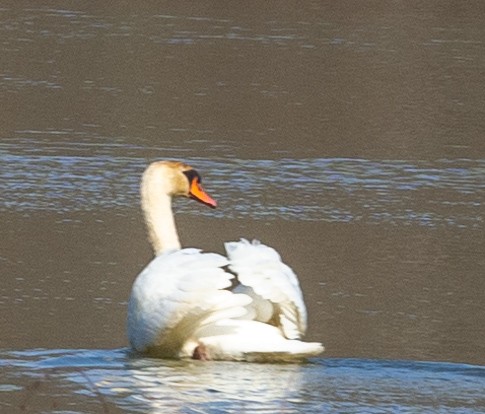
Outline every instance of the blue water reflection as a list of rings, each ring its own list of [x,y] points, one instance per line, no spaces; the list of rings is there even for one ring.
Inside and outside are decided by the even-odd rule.
[[[126,349],[104,350],[40,350],[0,352],[0,370],[10,392],[20,395],[28,391],[29,380],[38,379],[45,375],[55,384],[58,397],[71,393],[93,401],[105,399],[128,412],[148,412],[152,413],[173,412],[273,412],[297,413],[346,412],[350,413],[419,412],[478,413],[485,409],[485,368],[480,366],[433,362],[318,358],[301,365],[271,365],[189,361],[168,361],[132,357]]]
[[[207,188],[219,200],[220,208],[214,211],[197,209],[197,213],[232,218],[251,217],[255,219],[318,220],[347,222],[360,221],[367,223],[383,222],[432,226],[454,226],[480,229],[483,224],[482,204],[485,197],[485,161],[466,159],[424,161],[323,158],[261,160],[188,158],[187,161],[200,170]],[[107,155],[88,156],[84,155],[48,155],[45,151],[58,149],[43,146],[43,154],[37,155],[34,150],[17,154],[4,143],[0,176],[0,210],[32,211],[37,210],[70,211],[87,211],[96,209],[137,208],[139,180],[148,160],[141,157],[113,156],[109,153],[117,150],[115,142],[112,146],[102,146]],[[181,201],[176,208],[188,214],[194,211],[193,207]],[[168,156],[174,152],[159,150]],[[130,148],[136,154],[138,148]]]

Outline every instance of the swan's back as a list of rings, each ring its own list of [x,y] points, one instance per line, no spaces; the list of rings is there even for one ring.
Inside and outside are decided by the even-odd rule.
[[[243,307],[251,300],[245,295],[235,294],[225,289],[231,285],[231,280],[234,276],[221,268],[229,263],[223,256],[213,253],[202,253],[196,249],[183,249],[160,255],[153,259],[138,276],[134,283],[128,305],[128,336],[132,347],[138,351],[161,357],[182,357],[184,345],[193,340],[193,333],[202,326],[220,319],[238,317],[246,312]]]
[[[231,260],[215,253],[204,253],[196,249],[184,249],[163,254],[155,258],[138,276],[133,286],[128,307],[128,335],[132,348],[149,356],[175,358],[188,357],[208,359],[254,361],[294,361],[317,355],[324,350],[320,343],[309,343],[298,340],[306,330],[306,311],[298,281],[290,268],[281,262],[278,254],[272,249],[257,242],[250,243],[244,240],[225,244]],[[223,270],[228,265],[237,274],[242,285],[231,291],[234,275]]]

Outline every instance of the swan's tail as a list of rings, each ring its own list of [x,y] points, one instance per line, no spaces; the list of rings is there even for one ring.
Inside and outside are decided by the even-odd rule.
[[[220,360],[229,360],[259,362],[288,362],[301,360],[318,355],[324,351],[322,344],[314,342],[305,342],[298,340],[290,340],[284,337],[279,329],[274,326],[255,321],[229,319],[216,322],[203,328],[198,331],[199,344],[203,344],[207,359]]]

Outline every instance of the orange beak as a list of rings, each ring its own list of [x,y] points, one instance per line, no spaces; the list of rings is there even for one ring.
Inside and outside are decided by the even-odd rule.
[[[192,198],[213,208],[217,207],[217,202],[208,195],[203,189],[199,183],[197,179],[193,179],[190,186],[190,190],[189,193]]]

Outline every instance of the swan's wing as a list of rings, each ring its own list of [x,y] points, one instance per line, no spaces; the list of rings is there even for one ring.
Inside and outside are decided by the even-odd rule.
[[[212,253],[202,253],[196,249],[185,249],[161,255],[151,261],[134,282],[128,306],[128,334],[132,346],[139,351],[147,351],[159,354],[160,356],[177,357],[185,342],[191,337],[195,330],[208,323],[224,318],[238,317],[247,311],[242,307],[249,303],[251,299],[245,295],[238,295],[224,289],[230,286],[233,276],[221,268],[229,263],[223,256]]]
[[[244,286],[234,290],[238,292],[245,293],[254,299],[248,310],[254,315],[254,319],[264,322],[275,322],[277,326],[280,326],[285,336],[290,339],[298,339],[305,333],[307,324],[307,314],[302,294],[297,277],[290,267],[283,263],[278,253],[273,249],[256,241],[251,243],[243,239],[238,242],[228,242],[225,246],[230,262],[230,269],[237,274],[239,282]]]

